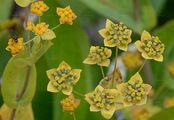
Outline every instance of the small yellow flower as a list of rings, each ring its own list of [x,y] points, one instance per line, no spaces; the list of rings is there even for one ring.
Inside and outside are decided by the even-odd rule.
[[[32,21],[28,20],[27,22],[26,29],[30,31],[34,31],[33,30],[34,25]]]
[[[88,64],[98,64],[100,66],[109,66],[110,62],[110,60],[108,58],[111,56],[112,52],[111,50],[105,47],[93,46],[91,46],[90,51],[87,58],[83,61],[83,63]]]
[[[142,35],[141,36],[141,40],[139,40],[135,42],[135,47],[141,52],[143,57],[146,59],[153,59],[157,61],[161,61],[159,62],[163,61],[163,55],[162,55],[164,51],[165,46],[164,45],[159,39],[157,36],[151,36],[147,31],[143,31]]]
[[[63,24],[68,23],[66,24],[72,25],[74,20],[75,20],[77,16],[75,14],[70,7],[71,6],[68,6],[64,8],[59,8],[58,6],[57,11],[57,15],[61,17],[60,18],[59,20],[61,24]]]
[[[42,1],[35,1],[37,2],[33,2],[31,5],[31,8],[30,9],[31,13],[36,14],[39,16],[42,16],[44,12],[45,12],[49,9],[47,5]]]
[[[23,38],[19,38],[15,39],[14,38],[10,38],[8,42],[8,47],[7,45],[6,50],[11,52],[12,55],[15,55],[22,51],[24,48],[23,42]]]
[[[48,28],[48,26],[45,22],[41,22],[43,23],[40,23],[35,26],[33,26],[33,31],[36,35],[41,36],[45,33]]]
[[[136,73],[136,74],[132,76],[130,80],[127,83],[123,83],[118,85],[118,89],[120,93],[123,97],[123,99],[124,103],[123,101],[125,107],[128,106],[137,105],[141,105],[145,104],[147,100],[147,96],[149,93],[152,87],[153,86],[147,85],[149,84],[144,84],[142,79],[140,75],[138,74],[140,73]]]
[[[135,52],[128,52],[124,54],[123,53],[122,60],[127,69],[134,69],[139,67],[143,64],[143,60],[140,53],[137,51],[133,51]]]
[[[47,75],[50,81],[49,82],[47,87],[47,91],[53,92],[57,92],[62,91],[64,94],[69,95],[71,94],[73,90],[73,86],[77,83],[80,78],[80,76],[81,70],[79,69],[71,69],[71,68],[67,63],[63,61],[58,67],[59,68],[54,68],[47,71]]]
[[[128,45],[131,41],[131,37],[132,31],[126,27],[123,23],[114,24],[111,20],[107,19],[106,22],[106,28],[99,30],[100,35],[104,38],[104,45],[110,47],[117,47],[122,50],[127,51],[127,47]]]
[[[123,108],[123,104],[121,103],[119,98],[119,94],[116,89],[104,89],[102,86],[98,85],[95,90],[96,91],[90,92],[92,93],[88,93],[85,95],[85,99],[90,105],[90,111],[95,112],[101,111],[102,116],[106,118],[106,119],[110,119],[113,115],[116,110]]]
[[[169,97],[171,98],[165,98],[164,102],[164,106],[165,108],[174,107],[174,97]]]
[[[145,104],[147,105],[139,106],[138,106],[131,108],[132,120],[149,120],[149,118],[161,110],[160,108],[151,104]]]
[[[78,106],[79,106],[80,102],[80,100],[73,97],[75,96],[71,95],[61,101],[61,103],[63,110],[64,111],[68,112],[73,113]]]
[[[168,71],[170,75],[174,78],[174,61],[170,61],[172,62],[168,63],[167,68]]]

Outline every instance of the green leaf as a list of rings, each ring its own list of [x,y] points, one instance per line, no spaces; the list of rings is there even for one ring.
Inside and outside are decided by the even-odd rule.
[[[173,120],[174,107],[169,108],[165,109],[151,117],[149,120],[166,120],[164,119],[169,120]]]
[[[16,107],[19,105],[23,105],[28,104],[31,102],[35,92],[36,82],[36,70],[35,65],[32,64],[32,60],[30,58],[23,56],[25,55],[19,54],[21,55],[16,55],[16,56],[11,58],[5,68],[2,79],[2,94],[5,104],[11,107]],[[21,91],[23,91],[23,87],[25,83],[26,79],[28,82],[28,86],[22,96]],[[21,98],[19,97],[21,93]],[[20,98],[19,100],[17,99]]]
[[[133,2],[130,0],[131,1],[123,0],[87,0],[89,1],[83,0],[79,0],[89,7],[102,15],[103,15],[108,18],[114,19],[115,20],[124,22],[124,23],[135,31],[135,32],[140,33],[145,29],[150,30],[148,29],[152,29],[156,24],[156,15],[154,10],[151,4],[150,0],[141,0],[139,8],[140,8],[139,16],[140,20],[141,21],[136,21],[136,20],[133,15],[134,13],[134,9]],[[150,18],[150,22],[149,20]]]
[[[44,40],[51,40],[55,38],[56,38],[56,36],[54,32],[55,31],[50,30],[52,29],[47,29],[46,32],[40,37]]]
[[[169,46],[173,46],[174,45],[173,42],[174,38],[173,33],[174,35],[174,28],[173,30],[174,26],[174,20],[173,20],[171,21],[170,21],[165,24],[159,28],[154,31],[154,34],[158,36],[159,36],[160,39],[165,45],[167,49]]]
[[[34,0],[15,0],[16,4],[20,6],[21,7],[27,7],[30,3],[36,1]]]
[[[165,5],[167,1],[168,0],[151,0],[155,10],[159,15],[160,13],[163,9],[163,8]]]
[[[10,15],[13,3],[13,0],[0,0],[0,22],[1,22],[7,19]],[[4,11],[5,11],[5,12],[4,13]]]

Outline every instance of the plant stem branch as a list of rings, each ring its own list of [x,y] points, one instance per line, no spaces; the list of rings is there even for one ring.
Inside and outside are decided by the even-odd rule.
[[[14,110],[13,108],[10,116],[10,119],[8,120],[14,120],[16,111],[15,107]]]
[[[77,120],[74,112],[71,114],[73,115],[73,119],[76,120]]]
[[[116,88],[114,87],[115,77],[115,72],[117,68],[117,62],[118,52],[118,48],[116,48],[115,59],[115,64],[113,74],[112,83],[112,87]]]
[[[61,26],[63,24],[58,24],[58,25],[50,29],[53,30],[54,30]]]
[[[105,76],[104,71],[102,66],[100,66],[100,68],[102,73],[103,79]]]
[[[140,22],[140,0],[133,0],[133,8],[134,10],[133,11],[134,17],[137,22]]]
[[[80,93],[76,91],[73,91],[73,93],[79,96],[84,97],[84,94]]]
[[[141,66],[138,70],[137,72],[140,72],[144,66],[146,62],[146,60],[144,60],[143,64]]]

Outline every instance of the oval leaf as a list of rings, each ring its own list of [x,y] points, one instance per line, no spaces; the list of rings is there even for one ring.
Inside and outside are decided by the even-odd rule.
[[[46,31],[41,37],[43,40],[51,40],[55,38],[56,38],[56,36],[54,32],[52,30],[48,29]]]

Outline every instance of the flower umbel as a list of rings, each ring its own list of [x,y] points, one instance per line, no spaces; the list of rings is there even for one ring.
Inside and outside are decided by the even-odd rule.
[[[161,61],[159,62],[163,61],[163,55],[162,55],[164,51],[165,46],[164,45],[159,39],[157,36],[151,36],[147,31],[143,31],[142,35],[141,36],[141,40],[139,40],[135,42],[135,47],[141,52],[143,57],[146,59],[153,59],[157,61]]]
[[[11,52],[12,55],[15,55],[22,51],[24,48],[23,42],[23,38],[19,38],[15,39],[14,38],[10,38],[8,42],[8,47],[7,45],[6,50]]]
[[[38,2],[33,2],[31,5],[30,11],[32,12],[30,13],[37,14],[38,16],[42,16],[44,12],[45,12],[49,9],[47,5],[42,1],[36,1]]]
[[[134,51],[130,52],[125,53],[122,57],[122,60],[127,69],[134,69],[139,67],[143,64],[143,60],[140,53],[137,51],[132,52]]]
[[[27,21],[27,24],[26,29],[35,33],[36,35],[41,36],[47,31],[48,27],[48,25],[44,22],[39,23],[35,25],[34,25],[32,21],[28,20],[30,21]]]
[[[64,94],[69,95],[71,94],[73,90],[73,86],[77,83],[80,78],[80,76],[81,70],[79,69],[71,69],[71,68],[67,63],[63,61],[58,67],[59,68],[54,68],[47,71],[47,75],[50,80],[47,87],[47,91],[53,92],[57,92],[62,91]]]
[[[66,24],[72,25],[74,20],[75,20],[77,16],[75,14],[70,7],[71,6],[68,6],[64,8],[59,8],[58,6],[57,11],[57,15],[61,17],[60,18],[59,20],[61,24],[63,24],[68,23]]]
[[[111,20],[107,19],[106,22],[106,27],[103,29],[99,30],[100,35],[104,38],[104,45],[110,47],[117,47],[122,50],[127,51],[127,47],[128,45],[131,41],[131,35],[132,31],[129,29],[122,23],[114,24]]]
[[[93,46],[91,46],[90,51],[87,58],[83,61],[83,63],[88,64],[98,64],[100,66],[109,66],[110,62],[110,60],[108,58],[111,56],[112,52],[111,50],[105,47]]]
[[[80,100],[73,97],[75,96],[71,95],[61,101],[61,103],[63,110],[64,111],[68,112],[73,113],[78,106],[79,106],[80,102]]]
[[[102,116],[106,118],[106,119],[110,119],[113,115],[116,110],[123,108],[123,106],[121,102],[119,102],[119,94],[116,89],[104,89],[102,86],[98,85],[95,90],[95,91],[92,92],[85,95],[85,99],[90,105],[90,111],[96,112],[101,111]]]
[[[141,105],[145,104],[147,100],[147,96],[149,93],[152,87],[153,86],[147,85],[149,84],[144,84],[142,79],[140,75],[138,74],[140,73],[136,73],[136,74],[131,77],[131,78],[127,83],[123,83],[118,85],[118,89],[121,95],[123,96],[124,106],[140,105]]]

